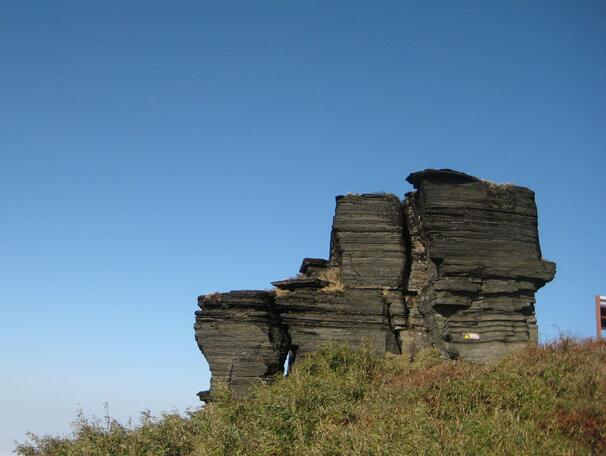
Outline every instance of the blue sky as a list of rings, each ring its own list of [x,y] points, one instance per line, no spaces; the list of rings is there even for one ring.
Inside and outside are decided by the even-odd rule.
[[[441,2],[359,1],[94,2],[5,0],[0,2],[0,326],[0,454],[5,454],[29,430],[40,433],[66,432],[78,406],[98,415],[107,401],[111,414],[124,419],[148,408],[155,412],[198,405],[194,393],[208,385],[209,371],[195,344],[192,327],[197,295],[216,290],[269,287],[269,282],[295,273],[303,256],[326,257],[335,195],[350,192],[391,191],[401,196],[412,188],[403,181],[409,172],[431,167],[451,167],[497,182],[512,182],[536,190],[543,255],[559,264],[557,278],[536,296],[541,337],[548,339],[563,331],[588,337],[594,334],[593,294],[606,292],[605,210],[606,206],[606,4],[602,1],[475,1]]]

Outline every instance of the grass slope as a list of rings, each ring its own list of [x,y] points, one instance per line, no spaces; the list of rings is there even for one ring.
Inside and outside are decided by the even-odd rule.
[[[462,362],[442,360],[435,351],[420,352],[412,362],[402,355],[377,359],[366,349],[355,351],[339,346],[332,346],[301,361],[288,378],[278,379],[273,385],[258,387],[252,399],[244,401],[232,399],[227,391],[222,391],[220,400],[186,416],[167,414],[157,418],[144,414],[138,426],[124,426],[111,419],[89,420],[81,415],[74,424],[74,434],[69,438],[30,435],[30,442],[18,446],[17,454],[24,456],[105,456],[148,455],[152,456],[211,455],[353,455],[523,454],[527,455],[606,454],[606,342],[599,340],[578,341],[564,339],[552,344],[530,348],[490,365],[480,366]]]

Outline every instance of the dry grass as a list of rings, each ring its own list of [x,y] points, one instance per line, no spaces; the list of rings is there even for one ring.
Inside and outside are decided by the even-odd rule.
[[[331,283],[328,285],[320,289],[321,292],[328,293],[333,293],[340,292],[344,291],[344,287],[342,283],[338,282],[334,283]]]
[[[509,183],[511,182],[499,184],[488,180],[482,180],[480,181],[488,185],[489,189],[495,191],[495,190],[499,190],[512,189],[510,188],[517,186],[513,183]]]
[[[336,267],[331,268],[326,268],[326,270],[319,274],[318,277],[323,280],[330,282],[328,285],[320,289],[320,291],[328,293],[335,292],[340,292],[344,290],[344,286],[340,279],[340,269]]]
[[[282,297],[287,295],[291,292],[290,291],[274,287],[273,290],[274,293],[276,297]]]

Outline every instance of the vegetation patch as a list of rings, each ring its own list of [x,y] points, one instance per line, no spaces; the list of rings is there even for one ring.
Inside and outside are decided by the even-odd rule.
[[[464,362],[444,360],[433,350],[421,351],[412,361],[406,356],[388,356],[379,360],[368,347],[355,351],[335,344],[296,363],[289,377],[279,378],[271,385],[259,385],[250,400],[236,400],[223,388],[217,401],[185,416],[170,413],[155,418],[144,412],[138,425],[123,425],[108,417],[102,420],[77,416],[72,437],[30,436],[30,441],[17,447],[17,454],[24,456],[110,456],[295,455],[419,455],[519,454],[540,455],[605,454],[606,445],[606,342],[599,340],[579,341],[567,338],[551,344],[531,347],[494,363],[482,366]]]

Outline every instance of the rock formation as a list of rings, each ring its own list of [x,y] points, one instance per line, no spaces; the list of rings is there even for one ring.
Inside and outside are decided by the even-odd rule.
[[[329,342],[343,342],[355,347],[370,340],[378,354],[413,352],[422,346],[433,345],[449,357],[481,362],[497,358],[537,340],[534,293],[555,275],[555,264],[542,259],[538,237],[536,207],[532,190],[512,185],[497,185],[453,170],[426,170],[409,175],[407,181],[416,188],[402,200],[391,194],[338,195],[332,229],[329,260],[305,258],[297,277],[273,282],[274,291],[236,291],[199,296],[195,327],[196,340],[210,367],[212,376],[210,392],[199,393],[203,400],[211,400],[216,382],[224,382],[237,396],[245,396],[251,384],[269,380],[283,369],[286,359],[291,363]]]
[[[234,291],[227,293],[205,295],[197,298],[201,310],[196,313],[196,322],[194,326],[199,346],[207,360],[212,373],[211,389],[216,382],[224,382],[237,394],[244,393],[250,384],[269,379],[282,370],[289,349],[288,340],[277,313],[273,295],[265,291]],[[201,400],[209,397],[200,393]]]

